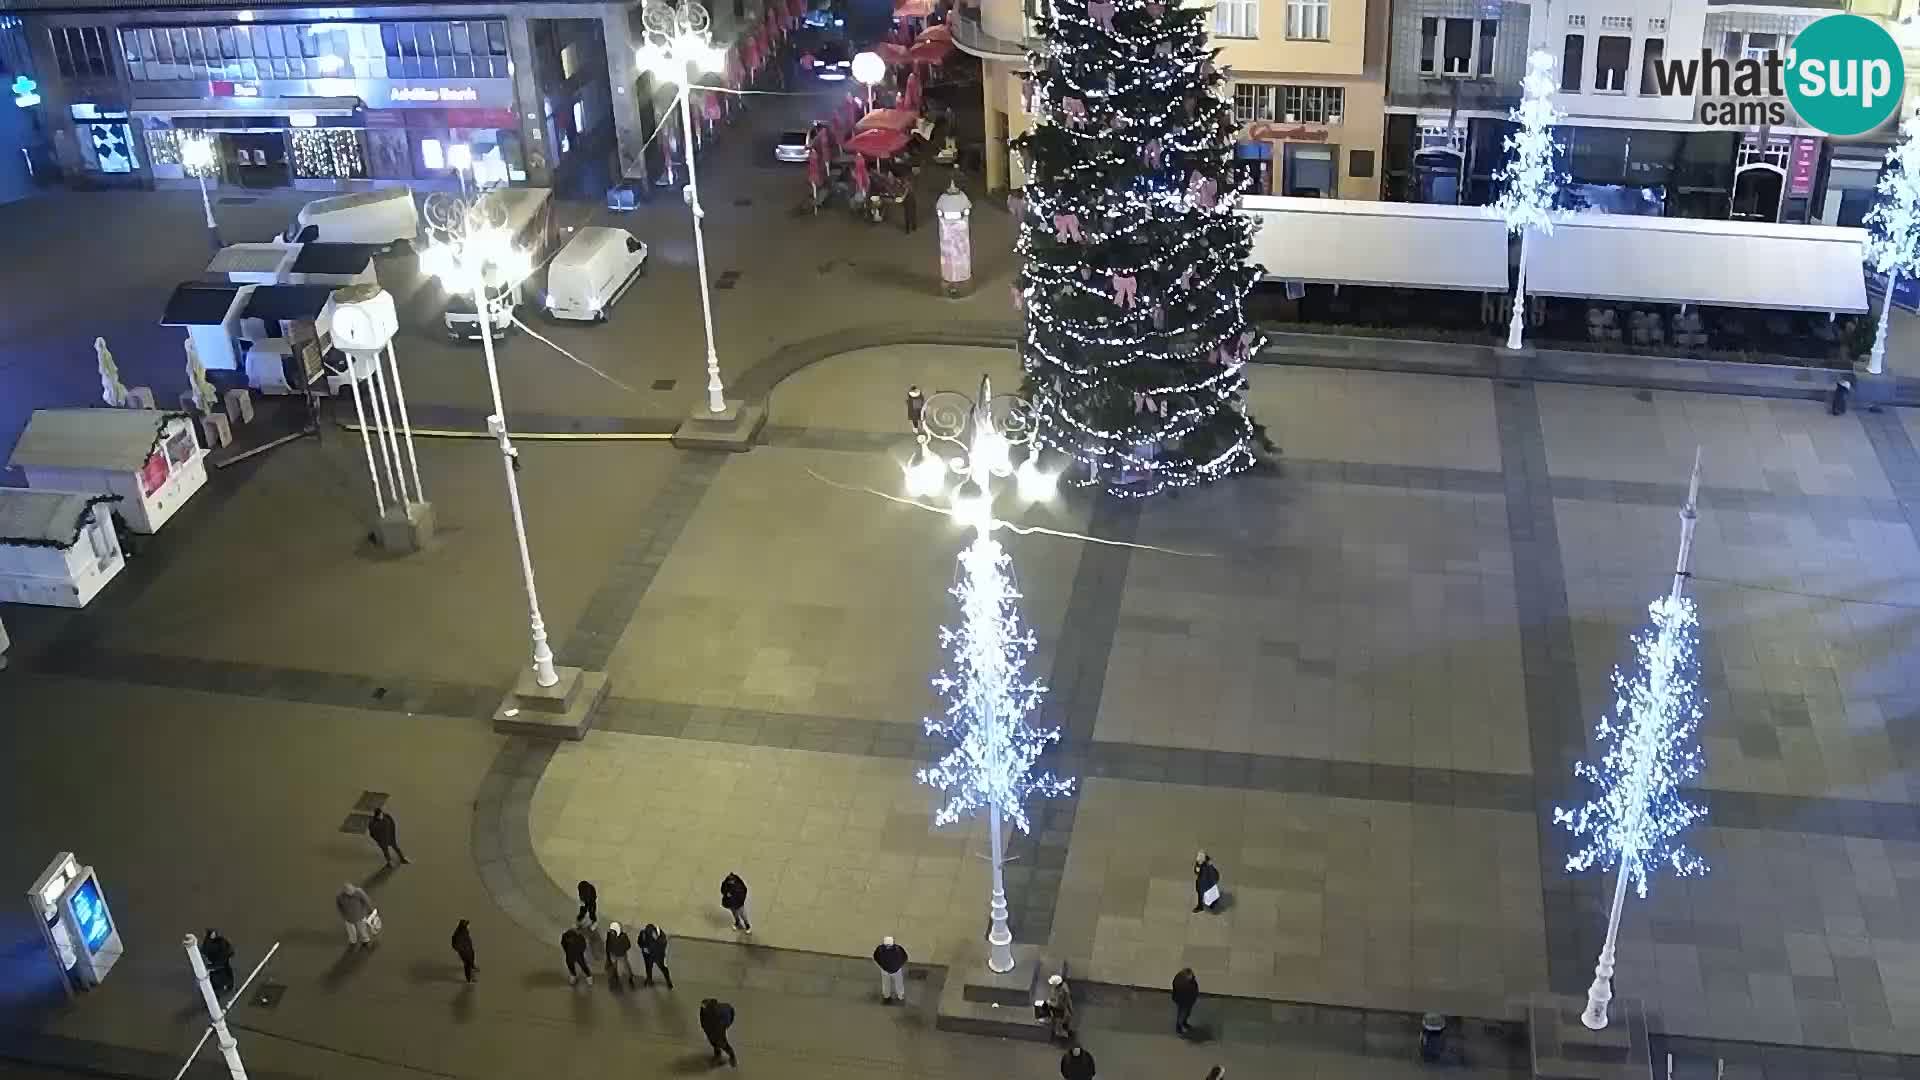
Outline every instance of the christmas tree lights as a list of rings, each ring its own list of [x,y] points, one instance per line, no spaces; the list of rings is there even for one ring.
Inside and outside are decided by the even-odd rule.
[[[1582,1019],[1587,1027],[1598,1030],[1607,1025],[1619,925],[1629,885],[1644,900],[1649,872],[1664,865],[1680,878],[1706,873],[1706,863],[1677,839],[1707,811],[1684,797],[1683,787],[1698,776],[1704,763],[1696,732],[1703,713],[1697,658],[1697,615],[1693,602],[1683,594],[1694,533],[1700,466],[1697,450],[1688,498],[1681,512],[1681,545],[1669,594],[1650,604],[1651,627],[1634,636],[1638,665],[1632,676],[1616,668],[1612,681],[1617,692],[1613,712],[1596,724],[1596,743],[1606,748],[1597,763],[1576,762],[1573,773],[1593,785],[1594,797],[1575,810],[1555,807],[1553,821],[1586,841],[1565,863],[1570,874],[1597,867],[1617,873],[1609,923]]]
[[[1562,182],[1554,161],[1560,149],[1553,141],[1552,128],[1565,117],[1551,102],[1557,86],[1553,73],[1554,61],[1548,52],[1538,49],[1528,56],[1527,72],[1522,81],[1523,100],[1509,115],[1520,129],[1504,141],[1510,156],[1506,166],[1494,176],[1505,185],[1493,206],[1511,232],[1521,235],[1522,246],[1507,345],[1516,351],[1522,344],[1526,275],[1530,237],[1534,232],[1551,233],[1553,223],[1551,213]]]
[[[1864,218],[1870,234],[1865,248],[1868,267],[1885,277],[1885,292],[1869,359],[1868,372],[1878,374],[1883,371],[1888,329],[1888,318],[1896,283],[1902,275],[1911,278],[1920,270],[1920,115],[1910,116],[1903,124],[1901,142],[1887,155],[1887,166],[1878,183],[1879,199]]]
[[[1244,310],[1258,272],[1250,263],[1253,222],[1238,212],[1241,183],[1232,163],[1236,125],[1207,36],[1208,9],[1146,0],[1057,0],[1038,28],[1045,45],[1031,57],[1027,88],[1034,126],[1014,142],[1028,175],[1017,244],[1021,265],[1014,296],[1026,322],[1021,348],[1027,387],[1044,444],[1071,457],[1087,471],[1078,482],[1105,485],[1118,495],[1140,496],[1226,477],[1253,465],[1255,445],[1271,446],[1247,414],[1245,365],[1261,343]]]

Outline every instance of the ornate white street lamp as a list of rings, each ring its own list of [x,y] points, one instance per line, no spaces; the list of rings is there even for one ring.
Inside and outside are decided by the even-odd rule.
[[[1014,476],[1022,499],[1035,502],[1052,496],[1055,478],[1040,469],[1033,449],[1017,467],[1011,459],[1014,446],[1030,446],[1032,430],[1025,403],[1013,395],[993,396],[989,380],[983,377],[977,400],[952,392],[933,393],[917,413],[918,448],[904,475],[909,493],[921,498],[944,497],[951,519],[974,530],[972,542],[959,558],[962,575],[951,591],[963,611],[960,630],[942,629],[941,642],[951,650],[951,663],[932,682],[949,704],[943,718],[925,720],[927,733],[951,737],[955,744],[938,763],[917,773],[919,780],[948,794],[948,801],[935,813],[935,826],[949,824],[986,809],[990,834],[992,878],[990,897],[989,969],[1002,974],[1015,968],[1003,875],[1003,816],[1024,832],[1030,828],[1023,804],[1028,796],[1054,797],[1071,793],[1073,780],[1032,771],[1041,751],[1060,737],[1058,729],[1035,729],[1024,722],[1046,689],[1022,674],[1036,640],[1021,626],[1008,555],[991,534],[1006,524],[993,515],[994,479]],[[949,447],[959,452],[950,461],[942,455]],[[961,482],[948,489],[954,474]]]
[[[217,223],[212,210],[206,176],[215,168],[215,152],[212,136],[180,137],[179,144],[182,165],[197,178],[202,199],[206,226],[210,231],[217,230]]]
[[[851,63],[851,72],[854,78],[867,88],[868,108],[872,112],[874,87],[885,79],[887,71],[886,63],[876,52],[864,51],[855,56]]]
[[[676,6],[650,2],[642,15],[646,43],[636,51],[637,64],[663,81],[682,85],[679,101],[688,177],[685,193],[692,215],[706,341],[708,412],[715,414],[728,413],[716,352],[703,227],[704,209],[698,194],[692,116],[692,91],[701,72],[718,69],[724,62],[724,52],[710,43],[710,14],[697,0],[684,0]]]
[[[508,434],[492,339],[493,323],[498,309],[511,310],[517,285],[532,271],[529,254],[514,247],[503,207],[484,192],[470,199],[437,192],[426,200],[423,213],[435,241],[420,254],[421,269],[438,277],[450,289],[469,291],[475,304],[494,410],[486,422],[501,451],[530,617],[534,681],[542,688],[554,687],[559,681],[540,608],[517,483],[517,452]]]

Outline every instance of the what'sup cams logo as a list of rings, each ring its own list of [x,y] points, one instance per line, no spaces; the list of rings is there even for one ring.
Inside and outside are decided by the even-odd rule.
[[[1821,18],[1801,31],[1786,54],[1771,53],[1761,58],[1723,58],[1703,49],[1698,60],[1664,59],[1653,67],[1657,94],[1669,97],[1699,97],[1698,119],[1706,125],[1730,127],[1785,126],[1789,107],[1806,124],[1833,136],[1856,136],[1879,127],[1898,109],[1905,86],[1904,64],[1897,44],[1882,26],[1858,15],[1840,14]]]

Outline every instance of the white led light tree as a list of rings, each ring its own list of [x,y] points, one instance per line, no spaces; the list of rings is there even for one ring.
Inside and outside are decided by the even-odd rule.
[[[1505,166],[1494,178],[1506,184],[1493,206],[1511,232],[1521,235],[1521,253],[1506,347],[1516,350],[1522,347],[1526,280],[1530,239],[1534,233],[1552,233],[1552,211],[1561,181],[1554,160],[1558,150],[1551,131],[1565,116],[1551,102],[1556,88],[1553,57],[1545,50],[1536,50],[1528,56],[1527,72],[1522,81],[1523,99],[1509,117],[1520,129],[1504,141],[1510,156]]]
[[[1619,926],[1629,883],[1644,900],[1649,872],[1664,864],[1679,878],[1703,874],[1708,869],[1703,860],[1676,839],[1707,812],[1684,797],[1681,789],[1701,772],[1704,756],[1696,740],[1704,703],[1698,689],[1696,614],[1693,602],[1683,594],[1696,518],[1700,458],[1697,451],[1687,502],[1682,510],[1682,538],[1670,593],[1649,605],[1652,627],[1634,636],[1639,665],[1631,677],[1616,668],[1613,680],[1617,695],[1612,716],[1603,716],[1596,726],[1596,740],[1607,749],[1597,763],[1577,762],[1573,772],[1594,786],[1593,799],[1573,811],[1555,807],[1554,821],[1587,843],[1567,859],[1568,873],[1597,867],[1617,873],[1608,927],[1581,1021],[1595,1031],[1607,1026]]]
[[[940,639],[951,660],[931,682],[948,704],[943,717],[924,720],[927,734],[953,738],[954,745],[939,762],[918,772],[919,781],[949,794],[948,800],[935,814],[936,827],[987,812],[992,876],[988,968],[1002,974],[1015,967],[1003,877],[1005,820],[1025,833],[1031,829],[1024,805],[1028,798],[1070,795],[1074,781],[1033,769],[1046,746],[1059,740],[1059,729],[1036,729],[1025,722],[1045,694],[1045,686],[1023,673],[1036,639],[1022,624],[1009,556],[991,534],[1004,524],[993,516],[992,478],[1017,475],[1021,496],[1031,501],[1048,496],[1052,478],[1041,472],[1032,453],[1016,468],[1009,449],[1029,440],[1025,417],[1011,397],[994,398],[985,378],[977,402],[947,391],[929,396],[922,416],[920,449],[906,473],[909,490],[930,496],[944,487],[949,468],[965,477],[948,496],[952,519],[975,530],[972,541],[959,557],[960,578],[950,590],[961,610],[959,629],[941,628]],[[952,443],[965,451],[950,466],[927,446],[933,438]],[[996,405],[1003,407],[1008,423],[994,418]]]
[[[1876,375],[1884,370],[1889,315],[1897,282],[1903,275],[1910,278],[1920,271],[1920,114],[1904,121],[1901,141],[1888,155],[1888,166],[1878,182],[1878,200],[1864,219],[1869,231],[1866,253],[1867,266],[1885,277],[1885,290],[1867,370]]]
[[[1017,244],[1021,265],[1013,291],[1026,321],[1021,348],[1027,387],[1045,444],[1086,469],[1086,481],[1130,497],[1209,482],[1252,467],[1257,446],[1272,446],[1247,414],[1245,364],[1260,342],[1246,317],[1245,302],[1259,272],[1250,259],[1253,224],[1238,208],[1242,181],[1233,160],[1238,129],[1209,37],[1210,9],[1153,0],[1053,0],[1038,28],[1045,43],[1031,56],[1027,90],[1034,125],[1014,143],[1028,173]]]

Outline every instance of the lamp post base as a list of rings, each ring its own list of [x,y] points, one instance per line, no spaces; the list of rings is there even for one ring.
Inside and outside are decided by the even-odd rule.
[[[1612,998],[1610,1026],[1593,1031],[1582,1020],[1587,1003],[1584,998],[1541,994],[1526,1000],[1527,1024],[1534,1077],[1578,1076],[1596,1080],[1651,1080],[1653,1073],[1646,1018],[1638,1001],[1630,998]]]
[[[521,669],[514,688],[506,694],[493,714],[493,729],[505,733],[526,734],[573,740],[582,739],[591,726],[594,714],[609,693],[610,683],[607,673],[556,665],[555,670],[559,677],[553,687],[540,686],[530,665]]]
[[[1038,945],[1014,944],[1011,949],[1015,963],[1011,971],[1003,974],[993,972],[985,965],[950,968],[937,1008],[936,1027],[943,1030],[1045,1042],[1050,1040],[1050,1023],[1035,1016],[1034,1002],[1046,997],[1046,976],[1061,969],[1060,964],[1047,962]]]
[[[697,405],[673,435],[673,444],[679,448],[743,452],[751,448],[754,440],[768,418],[764,406],[729,399],[723,412],[712,412],[704,402]]]
[[[374,532],[375,541],[382,550],[392,554],[412,554],[426,549],[433,542],[436,526],[436,517],[431,501],[409,502],[405,507],[390,506],[384,516],[377,522]]]

